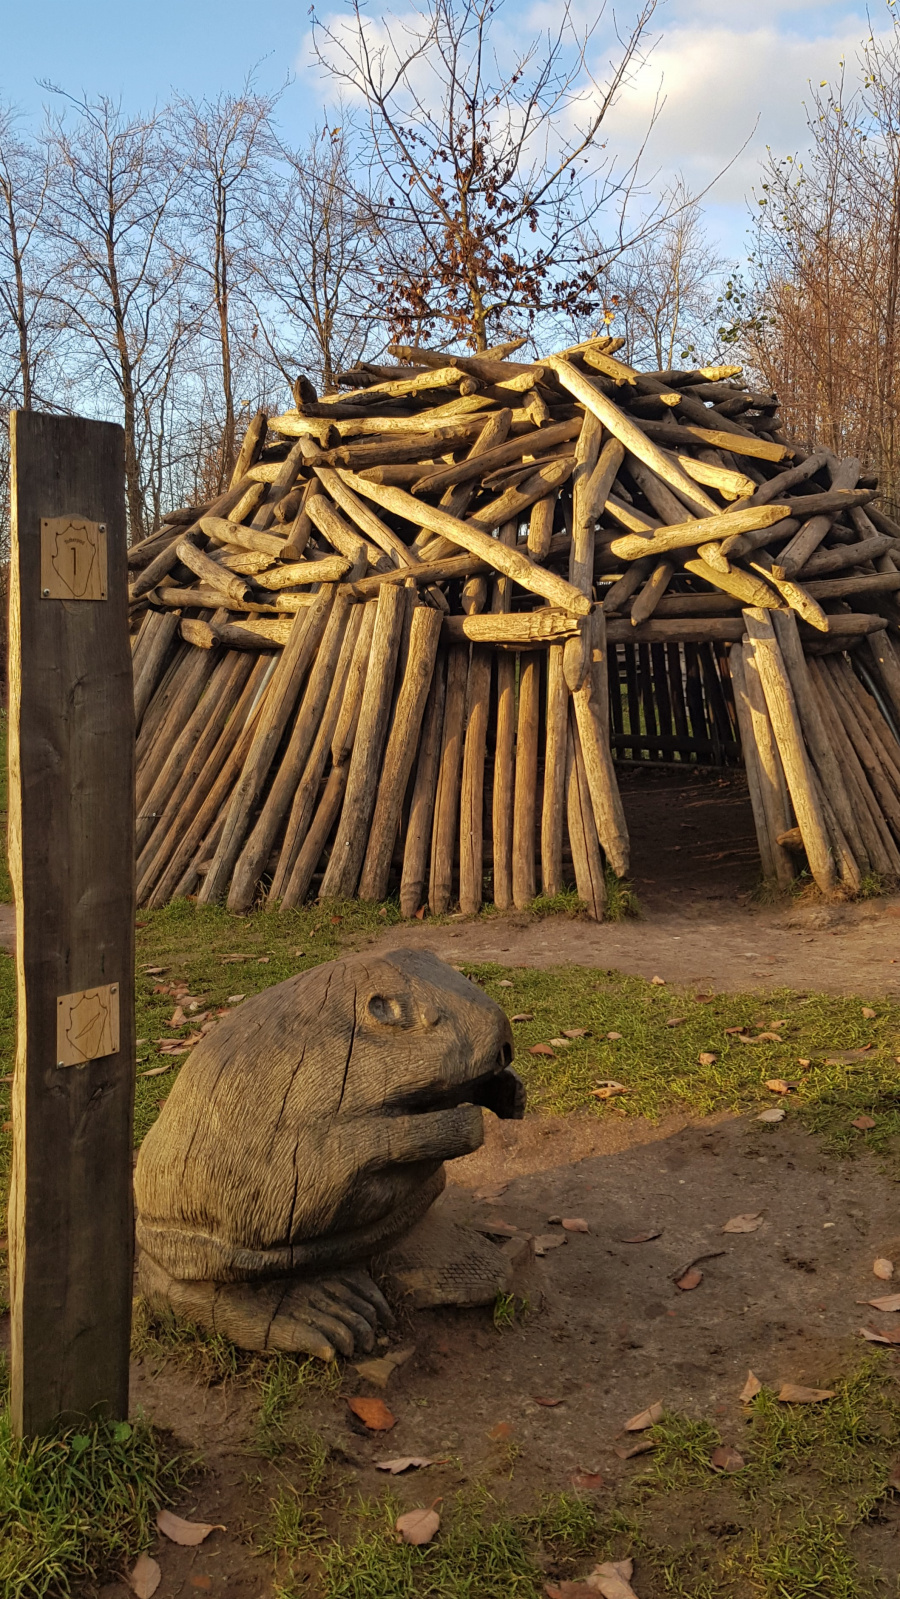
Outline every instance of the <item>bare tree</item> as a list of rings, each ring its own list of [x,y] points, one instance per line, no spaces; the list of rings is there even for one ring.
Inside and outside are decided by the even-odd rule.
[[[664,219],[618,258],[607,271],[605,290],[609,331],[626,338],[627,359],[642,367],[665,371],[689,360],[694,365],[714,352],[716,341],[714,326],[718,289],[725,263],[713,252],[703,226],[700,206],[679,183],[663,202]]]
[[[395,227],[385,227],[383,257],[389,319],[394,332],[419,338],[439,328],[444,339],[461,339],[480,351],[491,345],[494,330],[514,322],[527,328],[543,310],[587,314],[599,304],[599,285],[607,260],[583,245],[583,228],[616,201],[620,209],[635,181],[634,164],[620,177],[604,152],[600,132],[616,97],[639,64],[657,0],[639,0],[638,14],[602,87],[588,73],[588,51],[603,9],[589,28],[579,31],[568,2],[550,35],[532,40],[506,68],[492,54],[490,34],[504,0],[428,0],[414,22],[389,18],[377,24],[364,13],[362,0],[349,0],[346,20],[329,26],[313,21],[317,59],[352,100],[361,96],[365,109],[364,148],[383,219],[393,218]]]
[[[56,340],[48,296],[51,276],[44,240],[41,236],[53,176],[48,145],[24,139],[18,132],[13,107],[0,105],[0,319],[0,395],[24,409],[31,409],[36,399],[45,406],[54,403],[47,390],[39,391],[39,372],[47,365]]]
[[[173,348],[184,340],[185,299],[180,293],[184,259],[174,236],[176,204],[185,183],[185,172],[164,135],[164,124],[158,113],[127,118],[117,103],[103,96],[94,102],[70,101],[76,117],[71,127],[62,113],[51,118],[48,137],[56,175],[51,219],[57,281],[55,300],[61,322],[75,333],[82,353],[81,380],[112,389],[120,403],[124,430],[127,507],[132,538],[144,529],[142,456],[160,388],[167,380]]]
[[[222,426],[217,488],[230,473],[235,459],[236,302],[248,275],[247,226],[254,198],[266,183],[266,158],[272,147],[271,118],[280,95],[256,94],[249,77],[239,95],[223,93],[213,100],[178,99],[172,113],[187,175],[189,265],[203,282],[214,322],[222,398]]]
[[[256,219],[258,245],[249,292],[258,311],[260,331],[278,371],[291,384],[298,368],[313,373],[326,393],[335,389],[337,372],[363,358],[372,346],[385,343],[384,296],[377,256],[384,237],[369,200],[356,186],[351,129],[343,115],[339,123],[315,130],[304,149],[280,148],[280,166],[259,196]]]
[[[895,502],[900,496],[900,326],[900,29],[896,23],[888,37],[871,36],[862,44],[855,87],[843,70],[835,85],[815,91],[809,111],[810,150],[805,158],[768,159],[756,199],[756,235],[750,281],[730,334],[781,398],[786,428],[800,437],[827,445],[840,455],[858,455],[878,469]]]

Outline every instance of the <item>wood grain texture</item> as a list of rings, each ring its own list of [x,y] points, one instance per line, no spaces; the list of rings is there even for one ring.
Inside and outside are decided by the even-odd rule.
[[[13,1109],[13,1170],[10,1216],[12,1419],[16,1432],[30,1436],[95,1409],[120,1418],[127,1414],[132,1282],[132,1127],[134,1080],[134,708],[128,631],[123,439],[119,426],[15,411],[11,420],[12,476],[9,756],[9,856],[16,905],[18,1020]],[[42,600],[40,590],[40,519],[70,514],[104,522],[107,529],[108,599],[76,602]],[[76,1070],[56,1068],[57,998],[111,983],[119,988],[119,1050]]]
[[[413,917],[424,907],[427,897],[427,869],[440,755],[446,687],[446,652],[438,651],[425,709],[406,833],[400,888],[401,913],[405,917]]]
[[[530,654],[519,657],[519,686],[513,826],[513,847],[512,870],[513,902],[517,909],[527,906],[536,895],[535,835],[538,794],[538,757],[541,660]]]
[[[459,818],[460,773],[462,757],[465,717],[465,699],[468,674],[469,645],[452,646],[448,653],[446,688],[440,752],[433,818],[429,891],[429,906],[433,914],[447,914],[452,899],[454,858]]]

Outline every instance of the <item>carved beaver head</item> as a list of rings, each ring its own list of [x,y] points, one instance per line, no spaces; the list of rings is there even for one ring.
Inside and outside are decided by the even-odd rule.
[[[472,983],[429,952],[401,950],[382,956],[355,955],[310,970],[264,991],[219,1024],[192,1052],[141,1149],[135,1176],[139,1245],[174,1277],[234,1281],[325,1267],[362,1259],[393,1241],[418,1220],[444,1185],[443,1161],[472,1152],[483,1141],[482,1105],[508,1117],[524,1113],[524,1089],[510,1066],[513,1039],[505,1012]]]

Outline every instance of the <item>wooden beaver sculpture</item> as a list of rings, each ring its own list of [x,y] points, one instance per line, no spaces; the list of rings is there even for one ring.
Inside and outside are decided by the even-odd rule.
[[[430,953],[402,950],[382,956],[355,955],[303,972],[247,1001],[195,1047],[142,1146],[135,1173],[141,1290],[149,1301],[249,1349],[304,1351],[324,1358],[371,1349],[379,1321],[389,1325],[392,1313],[362,1263],[385,1250],[417,1223],[445,1185],[443,1161],[470,1153],[483,1143],[482,1105],[507,1118],[524,1114],[524,1088],[510,1066],[513,1037],[504,1011],[463,976]]]

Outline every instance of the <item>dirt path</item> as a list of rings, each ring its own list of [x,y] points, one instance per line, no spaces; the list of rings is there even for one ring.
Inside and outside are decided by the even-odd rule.
[[[723,992],[777,987],[872,996],[900,996],[900,896],[851,906],[796,905],[787,911],[753,911],[740,906],[695,901],[680,909],[664,909],[618,923],[598,924],[558,916],[539,920],[516,916],[462,921],[439,926],[416,922],[373,938],[372,947],[385,949],[402,945],[427,948],[452,962],[466,961],[544,967],[572,964],[607,969]]]

